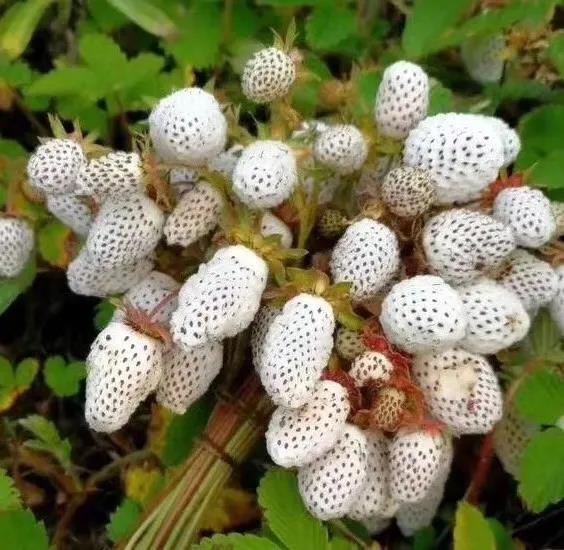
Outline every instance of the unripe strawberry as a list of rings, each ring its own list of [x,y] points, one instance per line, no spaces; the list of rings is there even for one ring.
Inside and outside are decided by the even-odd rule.
[[[290,248],[293,240],[293,234],[289,227],[280,219],[269,212],[265,212],[261,219],[261,233],[263,237],[267,237],[277,235],[280,237],[280,245],[284,248]]]
[[[332,253],[330,265],[332,275],[335,283],[347,282],[352,283],[350,294],[351,298],[356,301],[361,301],[374,298],[385,285],[391,280],[398,270],[400,263],[399,248],[396,236],[388,227],[376,221],[367,218],[351,224],[336,244]]]
[[[564,336],[564,266],[558,266],[555,270],[558,280],[558,284],[557,291],[549,306],[551,317],[557,325],[563,338]]]
[[[46,206],[50,213],[71,229],[78,235],[82,237],[87,236],[93,221],[93,214],[91,210],[81,198],[73,195],[49,195],[46,199]]]
[[[182,163],[192,166],[204,166],[215,157],[224,149],[227,137],[227,122],[216,99],[210,93],[198,88],[187,88],[175,92],[160,100],[158,104],[153,108],[149,118],[150,135],[156,152],[165,162],[174,163]]]
[[[342,175],[350,174],[360,169],[366,159],[368,152],[368,147],[364,137],[358,128],[352,125],[337,125],[330,127],[319,135],[315,141],[313,154],[316,161]]]
[[[359,387],[364,386],[370,381],[384,383],[388,381],[392,375],[394,370],[394,366],[388,358],[381,353],[374,351],[367,351],[357,356],[354,360],[348,373]]]
[[[431,207],[435,200],[435,194],[434,185],[429,173],[420,169],[408,167],[400,167],[388,172],[380,188],[380,195],[383,201],[391,212],[401,217],[414,217],[423,213]]]
[[[210,170],[218,172],[226,178],[231,180],[235,167],[241,155],[244,148],[241,144],[235,144],[228,149],[221,152],[209,162],[208,167]]]
[[[497,34],[485,37],[481,36],[473,37],[464,42],[461,46],[461,56],[467,71],[472,79],[481,84],[486,84],[499,82],[503,75],[504,65],[503,52],[506,46],[503,34]]]
[[[366,162],[362,168],[358,182],[356,186],[356,192],[359,197],[366,197],[369,199],[380,199],[380,189],[386,175],[392,170],[402,166],[401,156],[379,156],[376,160]]]
[[[287,95],[296,78],[296,68],[292,59],[283,51],[275,47],[269,47],[258,51],[248,60],[244,68],[241,85],[245,96],[256,103],[265,103],[280,99]]]
[[[233,190],[239,199],[252,208],[269,208],[277,206],[289,197],[298,182],[298,176],[296,160],[292,151],[288,146],[279,141],[264,140],[254,142],[243,150],[240,158],[235,167],[233,174]]]
[[[491,217],[481,213],[465,209],[453,209],[440,213],[432,218],[426,223],[423,233],[423,247],[430,270],[452,284],[462,284],[470,282],[481,274],[485,269],[498,267],[515,248],[515,242],[511,230],[503,224]]]
[[[86,157],[81,147],[77,142],[70,139],[62,139],[52,138],[39,145],[30,158],[27,167],[28,176],[32,185],[36,188],[48,194],[60,194],[74,192],[79,171],[86,162]]]
[[[17,276],[24,268],[28,261],[34,246],[34,235],[32,227],[24,220],[10,217],[0,217],[0,277],[5,277],[9,278]]]
[[[458,290],[463,303],[468,321],[465,337],[458,344],[468,351],[481,354],[494,354],[522,340],[526,335],[530,326],[530,318],[516,295],[499,284],[489,279],[482,279]]]
[[[266,444],[269,455],[276,464],[287,468],[296,466],[301,467],[307,465],[326,453],[335,445],[346,429],[346,420],[350,410],[347,390],[341,385],[335,382],[327,380],[317,383],[311,396],[307,403],[301,407],[296,409],[278,407],[272,415],[266,435]]]
[[[317,228],[321,236],[325,238],[332,239],[341,236],[348,226],[349,222],[345,214],[338,210],[331,208],[326,208],[317,221]]]
[[[414,378],[423,391],[430,411],[434,417],[448,425],[454,434],[480,434],[489,432],[502,415],[502,396],[497,377],[491,366],[484,357],[456,348],[436,353],[416,356],[412,369]]]
[[[405,143],[404,154],[404,161],[406,165],[430,171],[435,184],[437,203],[442,204],[475,200],[488,185],[497,179],[498,173],[505,162],[504,144],[498,132],[489,122],[473,116],[465,116],[454,113],[434,115],[424,120],[410,132]]]
[[[346,430],[333,448],[324,455],[299,470],[298,477],[299,490],[305,505],[312,515],[318,519],[325,520],[339,518],[345,516],[351,509],[361,492],[367,476],[367,459],[368,453],[366,437],[359,429],[353,426],[347,425]]]
[[[69,287],[75,294],[99,297],[105,297],[123,293],[141,281],[149,274],[153,267],[152,259],[144,258],[131,265],[117,266],[113,268],[104,268],[93,262],[84,248],[80,253],[69,265],[67,269],[67,279]]]
[[[131,306],[151,317],[152,321],[167,327],[173,312],[177,307],[177,299],[176,295],[181,285],[167,274],[157,271],[153,271],[139,282],[133,286],[124,294],[123,299],[126,306]],[[125,312],[118,308],[114,314],[113,320],[123,320],[125,317]]]
[[[556,230],[556,224],[549,199],[539,190],[523,186],[504,189],[497,196],[494,202],[492,215],[501,222],[510,227],[513,232],[517,245],[530,248],[538,248],[550,240]]]
[[[290,408],[300,407],[308,402],[321,375],[328,362],[333,345],[333,334],[335,323],[332,306],[322,298],[306,294],[300,294],[286,303],[281,313],[274,319],[267,333],[263,348],[262,366],[259,372],[263,386],[275,404]]]
[[[100,202],[109,197],[119,198],[143,192],[143,176],[140,156],[134,152],[116,151],[92,160],[83,166],[78,175],[75,194],[94,197]]]
[[[556,294],[558,286],[558,278],[555,272],[548,263],[540,260],[524,250],[518,249],[507,259],[502,272],[497,280],[505,287],[514,292],[530,315],[534,316],[539,308],[548,305]]]
[[[175,345],[163,355],[163,373],[158,385],[156,399],[160,404],[177,414],[184,414],[192,404],[206,392],[221,369],[223,358],[223,344],[219,342],[212,342],[202,346],[183,349]]]
[[[390,498],[389,489],[388,440],[381,432],[366,432],[368,454],[367,459],[367,476],[362,490],[353,505],[348,515],[352,518],[358,520],[366,519],[383,514]]]
[[[382,309],[379,320],[388,340],[400,348],[410,353],[422,353],[450,348],[464,337],[467,321],[462,301],[454,289],[444,282],[441,278],[430,275],[421,275],[402,281],[394,286],[382,303]]]
[[[386,68],[377,93],[374,115],[378,130],[382,135],[396,139],[402,139],[406,137],[411,129],[415,127],[427,114],[429,98],[429,79],[424,70],[418,65],[405,61],[399,61]]]
[[[361,354],[366,350],[363,340],[363,336],[361,332],[351,330],[345,327],[339,327],[337,330],[335,340],[335,348],[338,354],[344,359],[351,362],[356,357]]]
[[[266,304],[260,308],[251,325],[251,336],[250,341],[253,363],[256,371],[259,372],[262,365],[263,351],[267,333],[272,323],[281,310],[270,305]]]
[[[223,207],[223,199],[221,195],[213,186],[201,180],[190,190],[183,193],[174,209],[168,217],[164,225],[164,233],[167,244],[188,247],[212,231],[218,224]]]
[[[445,469],[449,470],[452,457],[452,447],[444,434],[422,430],[412,431],[404,428],[397,432],[389,446],[390,492],[393,499],[402,502],[418,502],[425,498],[436,480],[440,478]]]
[[[148,256],[152,253],[161,237],[164,221],[164,215],[155,202],[142,194],[116,199],[110,198],[105,201],[99,211],[92,225],[86,242],[86,246],[90,259],[104,269],[111,269],[121,265],[130,265]]]
[[[198,272],[190,277],[181,288],[179,295],[179,306],[171,318],[171,333],[176,344],[185,349],[234,336],[249,326],[259,309],[261,297],[266,285],[268,274],[268,268],[266,262],[251,250],[241,245],[235,245],[218,250],[209,262],[200,265]]]
[[[128,325],[118,322],[111,322],[97,337],[93,343],[87,359],[87,371],[85,416],[88,424],[94,431],[111,432],[123,427],[138,406],[156,387],[162,371],[162,343],[137,331]]]
[[[407,398],[404,392],[393,387],[384,387],[378,394],[376,401],[372,407],[370,415],[371,417],[371,426],[377,426],[382,430],[388,432],[392,432],[396,430],[402,417]]]

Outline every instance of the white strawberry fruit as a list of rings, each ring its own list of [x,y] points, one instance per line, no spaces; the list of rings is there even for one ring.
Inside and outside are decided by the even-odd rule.
[[[262,216],[261,221],[261,226],[260,230],[263,237],[276,236],[280,236],[280,245],[284,248],[291,248],[293,237],[291,230],[283,221],[269,212],[265,212]]]
[[[230,180],[236,165],[241,155],[244,148],[241,144],[235,144],[228,149],[220,153],[209,162],[208,167],[210,170],[218,172],[224,177]]]
[[[403,139],[427,114],[429,98],[429,80],[427,75],[420,66],[406,61],[398,61],[385,69],[377,94],[374,113],[379,132],[384,136],[396,139]]]
[[[438,277],[430,275],[421,275],[400,282],[393,287],[382,303],[380,322],[388,340],[400,348],[410,353],[421,353],[449,348],[464,337],[466,328],[467,320],[462,301],[455,290]]]
[[[379,222],[367,218],[354,223],[350,226],[336,244],[332,253],[330,264],[331,272],[335,283],[352,282],[350,294],[352,299],[356,301],[361,301],[374,298],[385,285],[390,282],[399,269],[400,261],[398,241],[394,233],[386,226]]]
[[[557,291],[549,306],[551,316],[558,327],[562,336],[564,336],[564,266],[558,266],[555,270],[558,280]]]
[[[241,85],[245,96],[256,103],[265,103],[280,99],[287,95],[296,78],[296,68],[292,59],[283,51],[275,47],[269,47],[258,51],[248,60],[244,68]]]
[[[181,348],[175,345],[163,355],[163,373],[158,385],[156,399],[160,404],[177,414],[184,414],[192,404],[206,392],[220,371],[223,360],[223,344],[219,342],[211,342],[202,346],[189,348]]]
[[[366,159],[368,152],[368,147],[364,137],[358,128],[352,125],[335,125],[322,132],[317,138],[314,144],[313,154],[315,159],[321,164],[335,171],[337,174],[344,175],[350,174],[360,169]]]
[[[66,195],[48,195],[46,199],[47,210],[79,236],[83,237],[87,236],[93,221],[93,214],[91,209],[84,200],[79,197],[70,194]]]
[[[236,165],[233,174],[233,190],[239,199],[252,208],[268,208],[277,206],[289,197],[298,182],[298,176],[296,160],[292,151],[289,147],[280,141],[263,140],[252,143],[244,149],[239,160]]]
[[[32,227],[24,220],[10,217],[0,217],[0,277],[15,277],[23,270],[29,259],[34,246],[34,235]]]
[[[266,435],[266,444],[269,455],[276,464],[287,468],[296,466],[301,467],[307,465],[323,455],[334,446],[345,430],[347,417],[350,410],[347,390],[341,385],[334,381],[318,381],[308,402],[300,408],[293,409],[278,407],[272,415]]]
[[[431,207],[435,200],[435,191],[432,179],[429,173],[420,169],[409,167],[399,167],[388,172],[380,188],[380,195],[382,200],[393,214],[402,217],[409,218],[414,217],[423,213]]]
[[[298,475],[299,490],[305,505],[313,516],[322,520],[327,520],[343,517],[349,512],[362,490],[367,474],[367,463],[368,453],[366,436],[355,426],[347,426],[341,437],[333,448],[325,454],[308,465],[300,469]]]
[[[199,88],[187,88],[175,92],[160,100],[158,104],[153,108],[149,118],[149,126],[151,139],[156,152],[165,162],[174,163],[182,163],[192,166],[204,166],[215,157],[224,149],[227,137],[227,122],[216,99],[209,93]]]
[[[330,304],[322,298],[306,294],[300,294],[286,303],[281,313],[274,319],[266,335],[259,374],[263,385],[275,404],[290,408],[300,407],[309,401],[323,370],[327,365],[333,345],[333,333],[335,325],[334,315]]]
[[[73,192],[75,188],[79,172],[86,161],[86,157],[81,147],[77,142],[70,139],[62,139],[52,138],[39,145],[30,158],[27,167],[28,176],[32,185],[36,188],[48,194],[61,194]]]
[[[489,432],[502,415],[502,396],[497,377],[492,367],[484,357],[457,348],[436,353],[417,356],[413,364],[412,373],[416,381],[423,391],[430,411],[434,417],[448,425],[454,434],[480,434]]]
[[[223,199],[221,195],[213,186],[201,180],[193,188],[182,194],[174,209],[168,217],[164,226],[164,233],[167,244],[188,247],[212,231],[218,224],[223,207]]]
[[[499,82],[503,75],[504,65],[503,52],[506,46],[504,36],[496,34],[489,36],[477,36],[469,39],[462,44],[461,49],[461,56],[467,71],[472,79],[481,84],[486,84]]]
[[[356,357],[361,354],[366,350],[366,346],[364,345],[362,332],[355,331],[347,328],[348,327],[338,327],[335,338],[335,348],[338,354],[344,359],[351,362]]]
[[[495,268],[502,264],[515,247],[514,237],[510,229],[490,216],[466,209],[451,209],[435,216],[426,223],[423,233],[423,245],[428,265],[431,271],[453,284],[462,284],[470,282],[488,268]]]
[[[263,352],[267,333],[272,323],[281,310],[271,305],[267,304],[260,308],[251,325],[251,336],[250,341],[253,364],[257,372],[261,371]]]
[[[179,306],[171,318],[171,330],[174,342],[185,349],[236,335],[250,325],[260,306],[261,297],[266,285],[268,274],[268,268],[266,262],[251,250],[241,245],[235,245],[218,250],[208,263],[200,265],[198,272],[190,277],[184,284],[179,293]]]
[[[386,356],[379,352],[369,350],[362,353],[357,356],[352,363],[349,374],[359,387],[365,386],[370,382],[384,383],[390,379],[394,371],[394,365]]]

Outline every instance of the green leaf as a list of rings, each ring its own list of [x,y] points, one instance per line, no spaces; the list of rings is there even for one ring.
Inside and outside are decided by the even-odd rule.
[[[41,416],[37,415],[31,415],[18,421],[23,427],[34,435],[37,438],[25,441],[26,446],[35,450],[45,452],[52,455],[61,465],[67,471],[71,469],[72,465],[70,457],[71,451],[71,445],[68,439],[62,439],[58,432],[56,427],[52,422]]]
[[[328,548],[328,533],[323,524],[308,513],[299,494],[296,475],[288,470],[273,469],[262,478],[258,490],[258,501],[263,510],[270,529],[285,546],[294,550],[308,550],[313,548],[320,550]]]
[[[59,356],[55,356],[47,359],[45,363],[43,374],[47,385],[58,397],[66,397],[74,395],[78,393],[80,389],[80,381],[86,377],[86,365],[82,362],[74,362],[67,364],[65,360]]]
[[[39,360],[32,358],[25,358],[17,366],[15,372],[15,383],[18,390],[25,390],[29,388],[33,382],[39,369]]]
[[[134,531],[142,512],[142,507],[135,501],[126,497],[111,515],[109,524],[107,526],[107,531],[108,537],[112,542],[116,543],[127,538]]]
[[[38,249],[43,259],[53,266],[64,268],[69,264],[69,244],[73,236],[72,230],[57,220],[53,220],[45,225],[39,230],[37,238],[38,244]]]
[[[479,509],[466,502],[461,502],[458,506],[455,517],[454,534],[454,550],[495,550],[496,546],[494,536],[486,519],[482,514]]]
[[[516,395],[516,405],[521,415],[526,419],[537,424],[552,425],[556,425],[561,418],[564,417],[564,378],[555,372],[547,370],[541,370],[526,377],[521,384]]]
[[[438,83],[431,88],[429,100],[428,116],[453,111],[453,103],[454,95],[452,91]]]
[[[21,495],[15,486],[12,479],[4,469],[0,469],[0,513],[8,510],[21,508]]]
[[[18,296],[26,291],[34,281],[36,273],[36,265],[35,258],[32,257],[21,273],[13,279],[0,279],[0,315],[5,312],[8,307],[16,300]]]
[[[525,449],[521,459],[519,475],[519,493],[525,501],[529,509],[536,513],[540,513],[549,505],[561,501],[564,497],[564,431],[558,428],[551,428],[534,436]]]
[[[454,26],[457,22],[472,6],[474,0],[450,0],[446,2],[442,0],[416,0],[412,10],[408,17],[402,36],[402,45],[407,55],[413,58],[419,58],[434,52],[441,48],[441,40]]]
[[[149,33],[165,38],[172,38],[177,32],[176,26],[166,13],[161,10],[152,3],[146,0],[107,0],[114,8],[122,13],[132,21]]]
[[[528,337],[528,341],[534,356],[541,359],[546,358],[548,354],[560,348],[561,343],[560,334],[557,326],[554,322],[548,310],[542,309],[536,317],[530,330]]]
[[[493,518],[488,518],[487,520],[489,524],[491,530],[494,536],[496,544],[496,550],[516,550],[516,547],[513,542],[506,528],[497,520]]]
[[[248,534],[231,533],[227,535],[220,534],[209,538],[204,538],[198,545],[194,546],[194,550],[218,550],[222,549],[229,550],[282,550],[282,548],[269,539],[264,537]]]
[[[53,70],[41,76],[27,88],[26,93],[32,96],[36,95],[59,96],[79,95],[88,98],[92,101],[96,101],[104,96],[105,90],[100,86],[95,73],[91,69],[84,67],[61,67]]]
[[[49,543],[47,533],[42,522],[38,522],[30,510],[12,510],[0,513],[0,538],[3,547],[7,549],[28,550],[49,550]]]
[[[333,537],[330,542],[330,546],[329,546],[331,550],[358,550],[358,545],[347,539],[340,537]]]
[[[547,51],[548,56],[557,68],[560,74],[560,76],[564,78],[564,31],[560,31],[552,35]]]
[[[99,332],[103,330],[109,323],[112,319],[116,308],[109,300],[103,300],[97,304],[96,308],[96,312],[94,318],[94,326]]]
[[[120,12],[114,8],[105,0],[88,0],[88,10],[92,19],[96,24],[99,29],[105,32],[110,32],[128,23],[129,19]]]
[[[323,51],[331,50],[356,32],[357,28],[356,19],[356,15],[353,10],[343,7],[339,7],[332,4],[329,4],[315,8],[307,20],[305,28],[306,32],[306,41],[311,48]]]
[[[437,546],[437,536],[434,527],[430,526],[425,528],[421,529],[415,533],[413,540],[413,550],[434,550]]]
[[[557,189],[564,188],[564,182],[562,175],[564,168],[564,149],[553,151],[535,163],[531,171],[529,180],[531,185],[551,189]]]

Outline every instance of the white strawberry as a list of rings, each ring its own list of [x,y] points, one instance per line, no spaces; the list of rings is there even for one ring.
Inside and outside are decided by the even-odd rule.
[[[350,510],[348,515],[352,518],[358,520],[372,518],[383,513],[390,499],[389,482],[388,441],[386,437],[380,432],[367,432],[366,435],[368,448],[367,467],[367,476],[362,490]]]
[[[167,274],[157,271],[153,271],[139,282],[133,286],[124,294],[123,299],[126,306],[131,306],[150,316],[152,321],[167,327],[172,313],[177,308],[177,299],[176,295],[181,285]],[[124,311],[117,309],[114,314],[114,320],[122,320],[126,317]]]
[[[539,190],[523,186],[504,189],[495,198],[492,215],[501,222],[510,227],[513,232],[517,245],[530,248],[538,248],[550,240],[556,230],[556,223],[549,199]]]
[[[276,464],[287,468],[296,466],[301,467],[307,465],[326,453],[335,445],[346,429],[346,420],[350,410],[347,390],[341,385],[335,382],[327,380],[318,382],[308,402],[300,408],[294,409],[279,407],[273,413],[266,434],[266,444],[269,455]]]
[[[235,167],[233,174],[233,190],[239,199],[250,207],[257,208],[268,208],[277,206],[289,197],[298,182],[298,176],[296,160],[292,151],[288,146],[279,141],[265,140],[254,142],[243,150],[240,158]]]
[[[236,165],[241,155],[244,148],[239,144],[235,144],[228,149],[221,152],[209,162],[208,167],[210,170],[218,172],[228,179],[231,179]]]
[[[86,248],[92,261],[105,269],[110,269],[122,265],[131,265],[152,253],[161,237],[164,221],[164,215],[156,203],[147,197],[139,194],[117,199],[109,198],[104,202],[93,223],[86,242]]]
[[[390,292],[383,301],[379,320],[389,341],[409,353],[421,353],[449,348],[464,337],[466,328],[467,320],[462,301],[455,290],[438,277],[430,275],[421,275],[403,281],[393,286]]]
[[[168,217],[164,225],[164,234],[168,245],[177,245],[188,247],[212,231],[218,224],[223,207],[223,199],[221,195],[213,186],[201,180],[191,189],[183,193],[174,209]]]
[[[526,251],[518,249],[508,258],[498,280],[504,287],[514,292],[530,315],[534,316],[539,308],[548,305],[556,294],[558,286],[558,278],[555,272],[548,263],[540,260]]]
[[[9,217],[0,217],[0,277],[5,277],[9,278],[17,276],[24,268],[28,261],[34,246],[34,234],[32,228],[26,220]]]
[[[497,133],[501,140],[503,145],[504,157],[503,167],[507,167],[515,161],[521,149],[521,142],[519,136],[516,131],[509,126],[505,121],[497,117],[482,115],[470,115],[466,114],[465,117],[476,117],[488,123]]]
[[[244,95],[256,103],[267,103],[282,98],[287,95],[296,78],[296,68],[293,59],[279,48],[269,47],[258,51],[245,63],[241,84]]]
[[[174,163],[182,163],[192,166],[204,166],[223,150],[227,139],[227,122],[216,99],[210,93],[198,88],[187,88],[175,92],[160,100],[151,113],[149,119],[150,136],[154,147],[157,153],[165,162]]]
[[[489,432],[502,415],[502,396],[497,377],[491,366],[484,357],[457,348],[436,353],[416,356],[412,369],[414,378],[423,391],[430,411],[434,417],[448,425],[454,434],[480,434]]]
[[[423,213],[431,207],[435,200],[435,192],[434,185],[429,173],[420,169],[408,167],[399,167],[388,172],[382,183],[380,190],[380,195],[382,200],[393,214],[402,217],[414,217]]]
[[[504,64],[503,53],[506,46],[504,36],[501,34],[486,36],[478,36],[470,38],[461,45],[461,56],[469,75],[477,82],[481,84],[486,84],[499,82],[503,76]]]
[[[467,283],[478,277],[485,269],[498,267],[515,248],[515,242],[511,230],[503,224],[491,217],[481,213],[465,209],[453,209],[440,213],[432,218],[426,223],[423,233],[423,247],[430,270],[452,284],[462,284]]]
[[[352,284],[350,293],[352,300],[361,301],[375,297],[382,288],[391,280],[398,270],[400,263],[399,248],[396,236],[388,227],[376,221],[369,219],[362,219],[348,227],[344,234],[336,244],[332,253],[330,265],[332,276],[336,283],[348,282]]]
[[[549,306],[551,316],[564,338],[564,266],[558,266],[555,270],[558,280],[558,284],[557,291]]]
[[[160,404],[177,414],[184,414],[192,404],[206,392],[221,369],[223,358],[223,344],[219,342],[212,342],[202,346],[189,348],[181,348],[175,345],[163,355],[163,373],[158,385],[156,399]]]
[[[459,294],[463,302],[468,322],[465,336],[458,344],[468,351],[481,354],[494,354],[522,340],[528,332],[530,325],[530,318],[517,296],[511,291],[490,279],[481,279],[469,285],[461,288]]]
[[[338,354],[344,359],[348,361],[352,361],[356,357],[365,351],[366,348],[363,342],[363,336],[361,332],[356,331],[343,327],[338,327],[335,338],[335,348]]]
[[[316,161],[342,175],[350,174],[360,169],[366,159],[368,152],[368,146],[364,137],[358,128],[352,125],[335,125],[322,132],[315,141],[313,154]]]
[[[564,236],[564,202],[552,201],[551,206],[552,212],[555,220],[556,226],[555,234],[554,236],[558,238]]]
[[[93,343],[87,359],[87,371],[85,417],[90,427],[96,431],[111,432],[123,427],[138,406],[156,387],[162,371],[162,342],[139,332],[122,322],[111,322],[97,337]]]
[[[392,498],[402,502],[417,502],[422,500],[430,490],[433,484],[441,475],[444,469],[449,469],[452,456],[451,446],[445,435],[439,432],[420,430],[413,431],[403,428],[396,433],[389,446],[390,490]]]
[[[113,268],[104,268],[93,262],[84,248],[80,253],[69,265],[67,269],[67,279],[69,287],[75,294],[99,297],[104,297],[123,293],[144,279],[151,271],[153,267],[153,261],[149,258],[144,258],[131,265],[117,266]]]
[[[321,520],[325,520],[343,517],[349,512],[362,490],[367,474],[367,458],[368,454],[366,437],[359,429],[353,426],[347,426],[343,434],[334,447],[324,455],[299,470],[298,477],[299,490],[305,505],[313,516]]]
[[[267,333],[272,323],[281,310],[268,304],[261,307],[255,317],[251,326],[251,336],[250,341],[253,364],[257,372],[261,371],[263,352]]]
[[[335,323],[332,307],[323,298],[306,294],[300,294],[287,302],[282,311],[273,321],[267,333],[263,348],[262,365],[259,374],[263,385],[275,404],[291,408],[300,407],[308,402],[321,375],[328,362],[333,345],[333,334]]]
[[[70,139],[62,139],[52,138],[39,145],[30,158],[27,167],[28,176],[32,185],[36,188],[48,194],[62,194],[74,191],[79,171],[86,162],[86,157],[81,147],[77,142]]]
[[[93,219],[93,214],[91,210],[84,200],[76,196],[70,195],[48,195],[46,199],[46,206],[50,213],[52,214],[64,224],[70,228],[78,235],[82,237],[86,237],[90,229]]]
[[[141,158],[137,153],[133,152],[116,151],[92,160],[83,166],[78,175],[75,194],[95,197],[99,202],[109,197],[118,198],[143,192],[143,176]]]
[[[280,245],[284,248],[290,248],[292,244],[293,236],[289,227],[280,219],[269,212],[265,212],[261,219],[261,232],[262,236],[267,237],[276,235],[280,237]]]
[[[473,116],[466,116],[453,113],[445,113],[426,118],[408,134],[404,149],[404,163],[409,166],[427,170],[431,173],[436,187],[437,202],[442,204],[475,200],[489,184],[496,180],[500,169],[505,164],[505,153],[504,144],[498,132],[489,122]]]
[[[394,370],[394,366],[386,356],[378,352],[369,350],[364,352],[356,357],[352,363],[349,374],[360,388],[371,381],[378,382],[385,382],[389,380],[392,375]]]
[[[198,182],[200,178],[199,170],[197,169],[185,167],[175,167],[170,170],[169,175],[169,183],[176,188],[181,187],[187,189],[189,188]]]
[[[382,135],[396,139],[402,139],[406,137],[411,129],[415,127],[427,114],[429,98],[429,79],[424,70],[418,65],[405,61],[398,61],[385,69],[377,94],[374,113],[376,123],[379,131]]]
[[[268,274],[268,268],[266,262],[251,250],[241,245],[235,245],[218,250],[208,263],[200,265],[198,272],[190,277],[184,284],[179,294],[179,306],[171,318],[171,330],[174,342],[185,349],[234,336],[249,326],[259,309],[261,297],[266,285]]]

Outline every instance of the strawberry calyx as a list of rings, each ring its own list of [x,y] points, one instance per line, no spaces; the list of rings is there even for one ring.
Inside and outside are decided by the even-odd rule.
[[[503,190],[511,188],[520,187],[525,185],[527,174],[520,172],[507,177],[501,177],[489,186],[483,199],[481,204],[483,209],[490,209],[492,206],[496,198]]]
[[[325,370],[320,378],[323,380],[327,380],[335,382],[343,386],[347,390],[350,406],[350,412],[349,416],[353,417],[357,411],[361,408],[362,400],[361,390],[356,385],[354,379],[345,371],[341,369]]]

